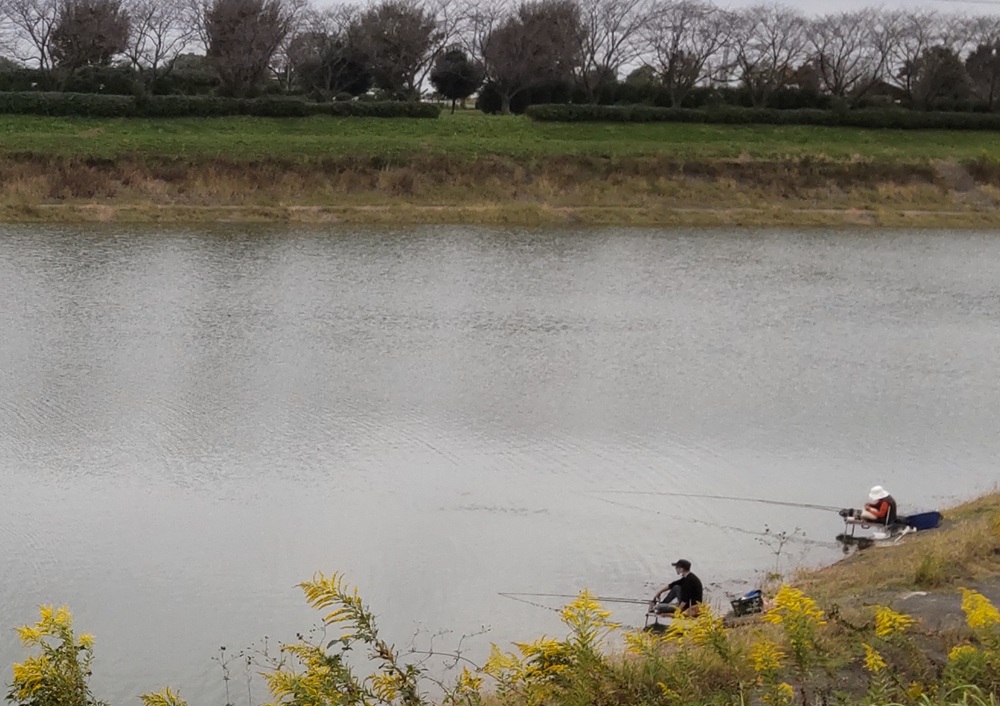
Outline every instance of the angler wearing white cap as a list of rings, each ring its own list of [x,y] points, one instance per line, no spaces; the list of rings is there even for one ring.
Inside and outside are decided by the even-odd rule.
[[[897,519],[897,505],[893,497],[880,485],[873,486],[869,494],[870,502],[866,503],[860,514],[861,519],[874,524],[892,525]]]

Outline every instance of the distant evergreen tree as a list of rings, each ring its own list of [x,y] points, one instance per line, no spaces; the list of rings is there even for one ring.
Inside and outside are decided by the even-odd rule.
[[[469,59],[462,49],[453,47],[440,56],[435,63],[430,75],[430,80],[432,84],[439,93],[452,101],[452,113],[454,113],[456,101],[466,99],[482,85],[485,73],[481,63]]]

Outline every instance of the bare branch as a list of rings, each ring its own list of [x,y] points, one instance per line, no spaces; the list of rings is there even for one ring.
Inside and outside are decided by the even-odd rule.
[[[13,57],[27,65],[33,65],[44,71],[49,71],[54,67],[50,51],[51,36],[57,22],[59,5],[57,0],[5,0],[2,5],[2,11],[13,30],[13,36],[10,42]]]
[[[589,101],[594,102],[596,89],[601,81],[617,77],[623,67],[636,60],[642,51],[641,34],[651,19],[651,10],[649,0],[580,0],[581,19],[584,30],[581,52],[580,82],[586,93]]]
[[[802,62],[806,55],[808,26],[803,16],[796,11],[780,5],[760,5],[735,14],[733,23],[732,42],[734,58],[742,81],[750,91],[755,105],[765,105],[773,92],[787,84],[793,75],[796,65]]]
[[[710,78],[713,70],[711,60],[724,44],[728,36],[729,18],[716,7],[703,0],[666,0],[655,5],[652,16],[644,30],[644,39],[651,48],[650,64],[670,94],[672,105],[679,106],[687,94],[699,83]]]
[[[813,22],[809,33],[810,61],[819,79],[820,89],[834,96],[860,99],[886,75],[890,49],[887,41],[892,35],[885,31],[884,15],[876,10],[867,9],[854,12],[845,12],[822,16]]]
[[[132,0],[130,11],[132,22],[132,31],[125,54],[147,88],[152,87],[156,80],[171,72],[175,58],[185,51],[196,41],[197,29],[191,21],[187,5],[181,0]]]

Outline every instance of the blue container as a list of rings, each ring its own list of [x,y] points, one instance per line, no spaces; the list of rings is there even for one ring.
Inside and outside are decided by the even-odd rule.
[[[909,515],[906,519],[906,524],[918,530],[922,530],[935,528],[939,526],[942,518],[941,512],[931,511],[929,512],[920,513]]]

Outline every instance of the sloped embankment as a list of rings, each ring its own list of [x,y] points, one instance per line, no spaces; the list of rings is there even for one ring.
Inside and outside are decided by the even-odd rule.
[[[106,158],[24,152],[7,154],[0,164],[0,217],[7,221],[83,221],[170,222],[215,220],[380,223],[459,223],[651,225],[851,225],[985,227],[1000,226],[1000,167],[986,162],[837,160],[811,157],[681,160],[666,156],[603,157],[560,155],[529,157],[498,156],[458,157],[428,153],[396,156],[267,157],[243,160],[213,156],[177,157],[132,154]]]

